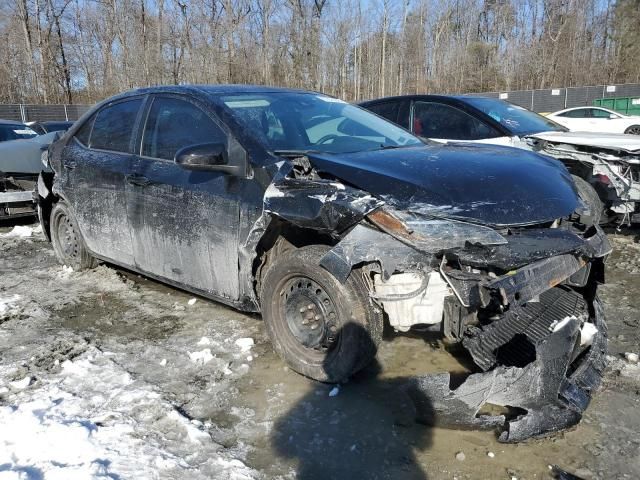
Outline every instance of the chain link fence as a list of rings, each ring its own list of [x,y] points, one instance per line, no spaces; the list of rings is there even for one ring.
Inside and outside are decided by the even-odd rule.
[[[521,106],[538,113],[551,113],[566,108],[593,105],[594,100],[605,98],[630,97],[640,97],[640,84],[619,84],[615,85],[607,85],[575,87],[552,89],[526,90],[502,92],[488,92],[471,95],[492,97],[502,99]]]
[[[36,121],[75,121],[91,107],[91,105],[47,105],[25,104],[2,104],[0,107],[0,119],[25,122]]]
[[[486,92],[472,95],[500,98],[539,113],[548,113],[567,108],[593,105],[594,100],[605,98],[630,97],[640,97],[640,84],[619,84],[615,85],[606,85],[562,88],[497,92]],[[0,108],[0,119],[13,120],[25,122],[34,121],[47,121],[76,120],[92,106],[90,105],[47,105],[25,104],[2,104]]]

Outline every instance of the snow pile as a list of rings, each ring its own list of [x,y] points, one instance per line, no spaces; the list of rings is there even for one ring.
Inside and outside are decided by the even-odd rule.
[[[25,389],[5,396],[4,406],[0,407],[0,460],[2,480],[32,478],[71,480],[76,479],[119,478],[211,478],[245,480],[256,478],[256,473],[213,441],[200,422],[192,421],[184,416],[149,385],[134,378],[98,350],[92,348],[73,361],[63,361],[61,372],[42,379],[32,379],[19,386]]]

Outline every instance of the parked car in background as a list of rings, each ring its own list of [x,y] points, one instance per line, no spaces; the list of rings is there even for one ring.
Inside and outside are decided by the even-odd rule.
[[[44,121],[40,122],[39,121],[35,122],[27,122],[27,125],[32,129],[39,135],[42,135],[56,131],[66,131],[73,125],[73,121]]]
[[[558,111],[547,115],[548,118],[566,127],[572,131],[585,131],[603,133],[619,133],[640,135],[640,116],[632,116],[626,115],[601,107],[577,107]]]
[[[35,137],[38,134],[32,129],[23,123],[10,120],[4,120],[0,119],[0,142],[1,142],[19,139],[26,139]]]
[[[43,135],[35,135],[28,139],[0,142],[0,219],[11,218],[34,215],[37,213],[34,195],[35,187],[38,177],[43,169],[42,156],[52,141],[59,137],[59,131]]]
[[[498,99],[473,96],[414,95],[410,96],[391,97],[363,102],[359,105],[400,125],[423,138],[440,142],[468,142],[504,145],[537,151],[561,160],[577,179],[578,188],[585,192],[585,196],[593,196],[593,209],[602,209],[602,221],[626,223],[640,222],[640,137],[633,135],[596,133],[592,132],[569,132],[567,128],[546,117],[539,115],[524,108]],[[600,200],[596,199],[589,186],[597,192]]]
[[[43,173],[38,183],[39,217],[59,262],[77,269],[91,268],[102,259],[246,311],[261,312],[274,348],[294,371],[321,381],[342,382],[374,358],[386,322],[401,332],[421,324],[466,347],[478,370],[452,392],[448,373],[421,378],[416,384],[437,405],[439,422],[460,425],[506,427],[502,440],[516,441],[575,424],[598,384],[605,364],[606,328],[595,285],[602,280],[602,259],[612,250],[601,228],[582,224],[576,211],[581,205],[569,173],[561,163],[536,153],[492,145],[426,145],[407,131],[363,109],[319,93],[254,86],[164,86],[131,91],[109,99],[89,110],[46,154],[53,173]],[[477,414],[485,402],[522,409],[517,417]]]

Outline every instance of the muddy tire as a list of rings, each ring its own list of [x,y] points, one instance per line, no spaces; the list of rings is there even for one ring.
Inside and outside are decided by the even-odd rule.
[[[50,221],[51,241],[56,256],[59,262],[72,268],[76,271],[93,268],[98,265],[96,259],[90,255],[87,249],[73,216],[70,212],[69,206],[63,201],[59,201],[53,208],[51,212]]]
[[[629,126],[624,132],[626,134],[640,135],[640,125],[631,125],[633,126]]]
[[[588,206],[592,213],[592,223],[597,225],[600,224],[605,214],[605,210],[604,205],[594,187],[582,178],[575,175],[572,176],[580,197]]]
[[[354,270],[344,284],[319,265],[320,260],[329,249],[323,246],[311,246],[285,252],[276,258],[263,275],[260,299],[263,319],[275,350],[294,371],[318,381],[335,383],[345,380],[368,364],[375,356],[378,345],[382,339],[383,319],[382,311],[371,302],[360,270]]]

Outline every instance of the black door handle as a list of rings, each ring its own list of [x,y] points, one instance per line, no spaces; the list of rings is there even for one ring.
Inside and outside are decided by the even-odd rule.
[[[128,183],[132,185],[139,186],[146,186],[152,183],[147,177],[137,174],[133,174],[129,175],[126,175],[125,178]]]
[[[63,162],[63,166],[67,169],[69,170],[73,170],[77,166],[76,162],[72,161],[65,161],[67,162]]]

